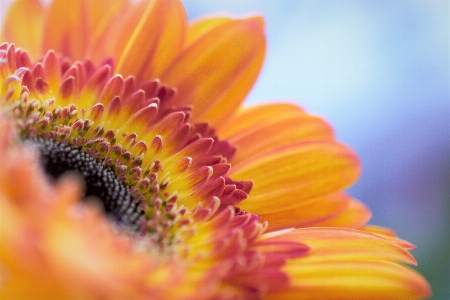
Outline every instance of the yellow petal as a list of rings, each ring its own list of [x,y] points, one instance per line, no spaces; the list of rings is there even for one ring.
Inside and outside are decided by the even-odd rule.
[[[239,120],[245,120],[246,127],[240,127],[241,130],[230,135],[230,130],[225,137],[231,144],[237,148],[236,154],[232,160],[232,164],[238,164],[244,161],[268,152],[297,143],[309,141],[320,141],[333,140],[333,130],[325,121],[320,118],[306,114],[302,110],[295,108],[281,113],[277,106],[290,107],[282,104],[273,104],[271,105],[257,106],[250,109],[245,109],[229,122],[229,128],[233,128],[235,124],[240,124]]]
[[[54,0],[48,9],[44,31],[42,52],[52,48],[58,52],[73,59],[83,59],[92,38],[98,37],[107,27],[111,21],[119,11],[123,10],[126,5],[128,5],[128,0],[108,1],[110,0],[86,0],[76,1]],[[103,53],[103,60],[108,54]]]
[[[273,213],[263,214],[261,215],[263,221],[268,221],[268,231],[272,231],[287,228],[294,227],[298,228],[303,227],[311,227],[343,213],[347,208],[350,201],[350,197],[342,193],[338,193],[317,200],[313,202],[290,209]]]
[[[132,75],[136,77],[138,82],[142,82],[160,76],[161,73],[178,53],[184,41],[187,29],[187,21],[183,6],[178,0],[154,0],[152,1],[141,1],[134,6],[125,17],[122,23],[118,23],[112,33],[113,35],[108,37],[109,42],[114,44],[114,48],[113,53],[118,62],[116,72],[120,73],[125,76]]]
[[[424,278],[414,271],[393,261],[412,264],[416,264],[414,258],[402,247],[376,235],[357,230],[337,228],[305,228],[291,231],[282,235],[268,238],[266,242],[289,241],[303,242],[311,248],[307,255],[288,261],[287,265],[283,268],[289,275],[291,279],[291,289],[269,295],[268,299],[417,299],[426,297],[430,295],[430,287]]]
[[[397,237],[395,231],[391,229],[373,225],[365,225],[364,227],[360,228],[359,229],[379,236],[399,245],[406,249],[411,250],[417,249],[414,245],[407,241],[401,239]]]
[[[25,49],[32,59],[37,59],[40,54],[40,50],[43,21],[43,7],[38,0],[20,0],[13,2],[6,16],[2,29],[1,40],[6,42],[15,43],[17,47]]]
[[[174,105],[181,106],[190,105],[193,109],[193,121],[201,120],[209,122],[214,125],[219,124],[233,113],[240,105],[252,87],[258,75],[262,65],[265,53],[265,39],[263,31],[263,22],[261,18],[256,17],[242,20],[229,20],[225,22],[217,22],[201,35],[193,38],[173,63],[161,77],[161,81],[177,88],[178,94],[164,105],[170,106]]]
[[[353,260],[355,261],[331,261],[308,263],[310,264],[289,265],[285,268],[291,278],[292,287],[290,289],[268,295],[267,299],[299,300],[306,299],[311,300],[318,299],[375,300],[422,299],[430,296],[431,292],[429,285],[423,277],[415,271],[396,263],[385,261]]]
[[[315,228],[304,228],[294,230],[284,235],[271,239],[274,240],[279,240],[296,242],[300,242],[308,245],[311,249],[308,255],[293,260],[289,263],[296,264],[302,264],[328,261],[333,260],[349,261],[358,260],[388,260],[417,265],[416,261],[408,251],[400,246],[376,235],[354,229],[334,228],[327,227],[321,228],[313,227]]]
[[[315,226],[332,227],[355,228],[359,228],[365,225],[371,218],[372,214],[369,208],[365,205],[356,199],[352,199],[346,211],[342,214],[334,218],[315,225]]]
[[[209,31],[221,24],[228,22],[232,19],[228,17],[215,17],[213,18],[205,18],[196,20],[189,25],[189,28],[186,41],[186,44],[191,44],[199,38],[201,37]]]
[[[241,108],[232,116],[224,122],[220,124],[218,124],[217,131],[219,135],[222,139],[227,139],[256,124],[263,124],[268,121],[267,118],[268,116],[280,118],[306,114],[305,111],[296,105],[288,103],[277,103],[275,104],[266,104],[254,106],[247,108]]]
[[[360,176],[360,166],[357,157],[349,148],[334,142],[307,142],[284,148],[239,165],[233,167],[230,176],[235,180],[251,180],[255,182],[249,198],[240,203],[239,207],[252,213],[259,214],[278,212],[299,206],[299,203],[313,202],[316,198],[323,197],[341,191],[350,185]]]

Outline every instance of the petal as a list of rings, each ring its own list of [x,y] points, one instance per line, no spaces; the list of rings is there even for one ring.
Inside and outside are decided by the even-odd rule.
[[[414,258],[404,249],[398,245],[376,235],[357,230],[337,228],[305,228],[291,231],[282,235],[269,238],[265,242],[288,241],[295,241],[304,243],[311,248],[309,254],[289,261],[283,269],[289,274],[291,281],[291,288],[282,292],[270,295],[266,299],[416,299],[425,297],[430,295],[430,287],[424,278],[414,271],[393,261],[412,264],[416,264]]]
[[[413,270],[396,263],[385,261],[353,260],[355,261],[336,261],[316,262],[307,264],[295,265],[290,265],[285,268],[291,278],[291,288],[278,293],[272,293],[265,298],[270,299],[299,300],[304,299],[325,299],[329,300],[336,299],[356,300],[369,299],[375,300],[420,299],[430,296],[431,292],[430,286],[422,276]]]
[[[365,231],[379,236],[399,245],[408,250],[413,250],[417,248],[412,244],[407,241],[401,239],[397,237],[395,231],[391,229],[373,225],[367,225],[359,229],[359,230]]]
[[[315,228],[305,228],[293,230],[286,234],[268,240],[276,241],[280,240],[285,241],[300,242],[308,245],[311,249],[310,254],[294,260],[290,263],[296,264],[301,262],[301,264],[334,260],[350,261],[355,260],[387,260],[416,265],[417,263],[411,254],[405,249],[398,245],[376,235],[354,229],[334,228],[327,227],[321,228],[313,227]]]
[[[310,227],[315,226],[320,223],[342,214],[348,207],[350,202],[350,196],[341,193],[338,193],[325,197],[313,202],[290,209],[273,213],[263,214],[261,215],[263,221],[268,221],[268,231],[272,231],[287,228],[294,227],[298,228],[303,227]]]
[[[1,37],[2,41],[6,41],[11,43],[15,43],[17,47],[25,48],[32,59],[37,59],[40,54],[41,37],[43,24],[43,16],[44,10],[42,4],[37,0],[20,0],[13,2],[6,16],[5,21],[2,27],[2,32]]]
[[[6,275],[0,291],[0,299],[28,299],[43,300],[49,299],[48,295],[52,295],[53,299],[70,299],[67,291],[58,283],[44,275],[38,273],[38,276],[34,276],[22,268],[16,266],[15,268],[5,268],[4,265],[1,272],[14,274],[14,276],[8,276]],[[39,275],[46,280],[36,281],[36,279]]]
[[[231,18],[227,17],[215,17],[211,18],[205,18],[197,20],[196,20],[189,25],[189,29],[188,31],[186,43],[191,44],[199,38],[200,38],[209,31],[221,24],[231,21]]]
[[[122,9],[128,4],[128,0],[113,1],[103,0],[86,0],[76,1],[54,0],[48,10],[46,18],[47,21],[44,28],[43,46],[42,50],[52,49],[74,59],[80,59],[84,58],[87,48],[94,32],[105,28],[116,13]]]
[[[280,104],[258,106],[250,109],[246,109],[230,120],[228,127],[233,128],[233,124],[239,124],[240,120],[244,119],[247,126],[236,132],[231,135],[226,136],[226,139],[237,148],[236,155],[232,158],[232,163],[237,164],[254,157],[286,146],[308,141],[320,141],[333,140],[333,130],[327,123],[320,118],[306,114],[301,109],[293,109],[280,113],[277,108]]]
[[[87,1],[86,5],[88,5],[88,11],[90,14],[90,19],[96,24],[93,24],[86,53],[86,56],[93,57],[95,50],[101,48],[99,43],[104,42],[103,37],[106,37],[109,30],[117,21],[117,19],[121,18],[126,10],[130,5],[130,0],[97,0],[95,1]],[[98,64],[104,61],[109,56],[113,53],[103,53],[100,54],[102,57],[95,61]]]
[[[203,120],[214,124],[219,124],[228,117],[238,108],[252,87],[258,75],[262,65],[265,53],[265,39],[263,31],[263,22],[261,18],[256,17],[242,20],[228,20],[224,22],[213,22],[208,31],[198,36],[194,33],[194,37],[172,64],[161,76],[161,81],[177,88],[179,93],[164,105],[173,106],[182,106],[191,105],[193,109],[193,121]]]
[[[132,75],[136,77],[137,81],[141,83],[146,80],[160,76],[161,73],[178,53],[184,41],[187,29],[187,21],[184,9],[180,1],[176,0],[154,0],[152,1],[141,1],[134,6],[125,17],[123,21],[116,24],[115,29],[111,31],[113,35],[108,37],[109,42],[114,44],[110,46],[113,54],[117,61],[117,72],[125,76]]]
[[[346,211],[342,214],[334,218],[315,225],[315,226],[334,227],[359,228],[365,225],[371,218],[372,214],[369,208],[358,200],[352,199]]]
[[[273,152],[232,168],[230,176],[235,180],[254,180],[254,185],[249,198],[240,203],[239,207],[252,213],[259,214],[278,212],[299,206],[299,203],[309,203],[320,197],[324,197],[344,189],[350,185],[360,176],[360,166],[357,157],[349,148],[334,142],[307,142],[284,148]]]
[[[247,108],[242,108],[231,117],[217,126],[217,131],[221,138],[227,139],[234,135],[235,135],[248,128],[257,124],[264,124],[267,120],[268,116],[275,117],[285,117],[306,114],[304,110],[294,104],[286,103],[277,103],[275,104],[266,104],[254,106]]]

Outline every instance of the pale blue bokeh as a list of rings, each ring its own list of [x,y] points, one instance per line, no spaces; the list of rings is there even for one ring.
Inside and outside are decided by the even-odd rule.
[[[276,101],[291,101],[329,120],[335,129],[338,139],[348,144],[359,153],[363,166],[363,175],[357,184],[350,189],[350,193],[370,206],[374,214],[372,223],[394,228],[400,236],[416,244],[419,248],[414,253],[419,262],[419,267],[433,284],[435,299],[450,299],[449,226],[450,212],[450,146],[449,39],[449,2],[440,0],[406,0],[402,1],[384,0],[337,0],[223,0],[185,0],[190,19],[217,11],[237,17],[254,13],[264,15],[267,25],[268,50],[266,62],[259,80],[246,101],[247,105]]]

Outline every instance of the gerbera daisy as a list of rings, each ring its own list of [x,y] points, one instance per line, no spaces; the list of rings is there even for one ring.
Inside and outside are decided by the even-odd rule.
[[[178,0],[141,1],[131,4],[124,0],[54,1],[47,8],[35,0],[18,0],[11,7],[3,27],[0,51],[0,206],[0,298],[5,299],[385,299],[415,299],[430,296],[427,280],[404,264],[417,264],[408,251],[414,247],[387,229],[366,225],[371,213],[364,205],[342,192],[359,177],[360,167],[357,157],[350,149],[336,141],[328,123],[291,104],[272,104],[244,109],[240,105],[257,78],[265,53],[264,23],[260,17],[243,19],[207,18],[188,25],[183,7]]]

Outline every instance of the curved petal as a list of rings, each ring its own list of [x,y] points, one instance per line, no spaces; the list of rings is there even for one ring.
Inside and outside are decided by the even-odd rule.
[[[270,241],[300,241],[310,247],[310,252],[306,255],[290,260],[283,269],[289,274],[291,281],[291,289],[269,295],[266,299],[419,299],[431,295],[430,287],[424,278],[416,272],[392,261],[416,265],[416,261],[408,251],[400,246],[376,235],[357,230],[337,228],[305,228],[291,231],[268,239]]]
[[[209,31],[221,24],[228,22],[232,19],[228,17],[224,17],[220,16],[222,17],[204,18],[196,20],[190,24],[189,23],[189,28],[186,41],[186,44],[191,44],[199,38],[201,37]]]
[[[120,24],[120,27],[116,27],[117,32],[114,37],[108,37],[115,45],[114,54],[118,61],[116,71],[125,76],[134,75],[139,83],[152,78],[159,77],[162,72],[178,53],[184,42],[187,29],[187,18],[183,7],[180,1],[176,0],[154,0],[152,1],[142,1],[136,4],[125,18],[124,23]]]
[[[414,245],[407,241],[401,239],[397,237],[395,231],[391,229],[373,225],[366,225],[363,227],[358,229],[360,230],[368,232],[379,236],[399,245],[408,250],[413,250],[417,248]]]
[[[352,199],[346,211],[342,214],[334,218],[315,225],[316,226],[332,227],[353,228],[359,228],[365,225],[371,218],[372,214],[369,208],[358,200]]]
[[[289,263],[296,264],[302,264],[334,260],[348,261],[357,260],[387,260],[416,265],[418,264],[412,255],[407,250],[400,246],[376,235],[357,230],[333,227],[314,227],[308,228],[296,229],[284,235],[272,239],[272,240],[295,241],[308,245],[311,249],[308,255],[293,260]]]
[[[20,0],[12,3],[12,4],[6,16],[2,29],[1,37],[2,41],[7,41],[15,44],[19,47],[24,48],[28,53],[32,59],[37,59],[40,54],[41,37],[42,33],[44,9],[40,2],[37,0]]]
[[[42,51],[45,52],[50,48],[74,60],[83,59],[86,53],[89,44],[95,31],[97,35],[106,28],[116,13],[122,10],[128,4],[128,0],[111,1],[105,0],[84,0],[76,1],[54,0],[50,6],[47,12],[43,35]]]
[[[218,124],[230,116],[240,105],[252,87],[260,71],[265,54],[265,39],[263,31],[263,22],[261,18],[256,17],[242,20],[229,20],[225,22],[218,22],[200,36],[193,38],[173,63],[161,76],[162,81],[177,88],[178,92],[170,101],[161,104],[168,106],[183,106],[190,105],[193,109],[193,121],[207,121],[213,125]]]
[[[223,123],[217,125],[216,129],[219,135],[223,139],[227,139],[253,126],[258,126],[258,124],[263,124],[267,121],[268,115],[272,118],[280,118],[306,114],[305,111],[296,105],[288,103],[276,103],[274,104],[263,104],[240,109]]]
[[[298,228],[303,227],[312,227],[320,223],[335,217],[343,213],[348,208],[351,198],[347,195],[340,193],[338,194],[334,194],[316,201],[290,209],[268,214],[262,214],[262,220],[268,222],[268,231],[272,231],[287,228],[294,227]]]
[[[355,261],[336,261],[316,262],[307,264],[295,265],[289,265],[285,269],[291,277],[292,288],[278,293],[273,293],[267,296],[266,299],[302,300],[321,299],[331,300],[335,299],[358,300],[375,300],[422,299],[430,296],[431,292],[430,286],[422,276],[409,268],[396,263],[385,261],[353,260]]]
[[[329,141],[334,139],[332,128],[322,119],[305,113],[299,109],[293,109],[280,113],[276,111],[279,104],[270,105],[259,106],[249,109],[245,109],[231,120],[231,124],[239,124],[240,120],[245,119],[247,127],[241,127],[241,130],[230,135],[226,136],[226,139],[238,149],[231,162],[235,165],[254,157],[286,146],[308,141]]]
[[[342,190],[349,186],[360,176],[360,166],[357,157],[349,148],[334,142],[307,142],[277,150],[248,162],[233,167],[230,176],[235,180],[245,180],[250,178],[255,182],[249,198],[240,203],[239,207],[249,212],[258,214],[278,212],[299,206],[299,203],[308,203],[317,198],[326,196]]]

